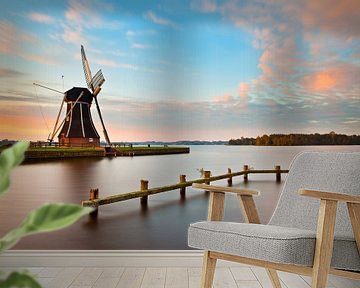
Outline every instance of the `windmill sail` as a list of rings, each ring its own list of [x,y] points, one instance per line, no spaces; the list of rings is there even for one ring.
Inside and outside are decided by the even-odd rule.
[[[101,68],[94,76],[91,81],[91,84],[90,84],[94,89],[95,91],[97,87],[101,87],[101,86],[105,81],[105,79],[102,73]]]
[[[94,87],[92,85],[92,77],[91,72],[86,56],[83,45],[81,45],[81,53],[83,68],[85,76],[85,78],[88,88],[92,91],[94,91]]]
[[[102,117],[100,108],[98,102],[96,95],[97,96],[101,89],[101,85],[105,82],[105,79],[102,73],[101,69],[92,77],[90,68],[85,53],[83,45],[81,45],[81,51],[83,67],[86,81],[88,87],[92,92],[93,97],[95,100],[96,106],[103,129],[104,136],[106,141],[109,146],[111,146],[111,143]]]

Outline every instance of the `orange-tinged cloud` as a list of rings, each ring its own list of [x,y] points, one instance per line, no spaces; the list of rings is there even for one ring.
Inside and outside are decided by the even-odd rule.
[[[218,103],[227,104],[233,102],[234,100],[233,96],[232,96],[228,94],[224,94],[223,96],[218,96],[214,97],[214,102]]]
[[[328,72],[321,72],[315,75],[314,74],[314,79],[312,85],[312,89],[317,91],[321,91],[328,90],[332,88],[336,85],[337,81],[335,77]]]
[[[317,92],[327,91],[332,89],[336,86],[338,85],[341,80],[341,76],[340,73],[333,70],[328,70],[330,71],[322,71],[311,74],[305,77],[304,80],[305,87],[306,87],[310,90]]]
[[[247,98],[249,89],[249,84],[247,83],[244,82],[240,83],[240,84],[238,88],[239,96],[242,98]]]

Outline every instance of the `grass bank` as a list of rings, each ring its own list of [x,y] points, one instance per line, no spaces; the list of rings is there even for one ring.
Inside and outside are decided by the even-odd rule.
[[[94,148],[90,147],[78,148],[70,148],[48,147],[34,147],[28,149],[25,154],[25,159],[28,160],[55,159],[71,158],[92,157],[106,157],[105,149],[102,147],[98,147]],[[145,146],[137,146],[133,147],[117,147],[113,148],[116,152],[111,156],[126,156],[131,157],[135,156],[156,155],[177,154],[186,153],[190,153],[190,148],[186,147],[178,147],[156,146],[151,147]]]

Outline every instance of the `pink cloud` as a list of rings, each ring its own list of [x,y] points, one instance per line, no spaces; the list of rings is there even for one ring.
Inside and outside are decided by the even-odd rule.
[[[28,14],[29,19],[30,19],[37,22],[44,23],[52,23],[56,20],[54,18],[48,15],[35,12],[32,12]]]
[[[76,28],[75,30],[68,27],[67,26],[64,30],[63,34],[61,35],[63,40],[68,43],[78,44],[86,44],[87,42],[85,38],[82,33],[82,29],[80,28]]]
[[[216,103],[225,104],[229,104],[233,102],[234,102],[234,97],[229,94],[225,94],[222,96],[217,96],[213,98],[214,102]]]
[[[103,18],[99,12],[100,11],[108,12],[113,10],[112,4],[108,4],[102,1],[96,1],[74,0],[69,0],[69,4],[68,8],[65,12],[65,18],[67,21],[67,25],[73,27],[84,29],[90,27],[112,29],[118,29],[121,25],[121,23],[117,21],[108,21]]]
[[[13,25],[10,23],[5,21],[1,21],[3,22],[0,22],[0,53],[6,54],[11,52],[15,50],[16,44],[16,40],[14,37],[15,33],[15,29]]]
[[[335,75],[329,71],[322,71],[310,75],[305,77],[304,79],[304,83],[307,88],[314,91],[326,91],[331,89],[335,87],[338,82],[338,80],[336,76],[340,76],[339,75]]]
[[[299,1],[273,0],[247,1],[236,1],[216,2],[216,12],[220,13],[226,21],[230,21],[237,27],[253,35],[253,47],[262,51],[257,65],[261,73],[256,79],[250,79],[253,101],[265,103],[267,98],[272,98],[277,104],[295,103],[328,97],[329,98],[339,95],[344,98],[352,99],[360,93],[360,87],[357,75],[360,75],[360,68],[353,64],[358,62],[358,51],[345,57],[343,51],[355,50],[356,44],[360,36],[360,13],[360,1],[352,0],[337,1],[333,0],[323,0],[315,1],[311,0]],[[192,8],[208,14],[206,7],[208,1],[192,1]]]
[[[14,26],[11,22],[5,21],[0,21],[0,53],[7,54],[16,54],[23,44],[36,43],[37,39],[34,35],[21,31]]]
[[[350,98],[355,92],[360,90],[360,86],[358,82],[358,75],[360,75],[360,68],[355,65],[343,63],[326,68],[319,71],[310,72],[303,77],[301,81],[301,85],[306,89],[313,92],[327,92],[329,96],[332,95],[336,95],[336,93],[340,93],[345,96],[345,95],[349,95]]]
[[[360,1],[352,0],[345,0],[341,1],[333,0],[319,0],[317,1],[307,0],[302,16],[303,23],[306,29],[310,30],[315,28],[341,38],[346,38],[353,37],[360,38],[360,31],[358,27],[360,27],[360,17],[359,13],[360,9]]]
[[[249,88],[249,84],[244,82],[240,83],[240,84],[238,88],[239,95],[242,99],[246,99],[248,96]]]

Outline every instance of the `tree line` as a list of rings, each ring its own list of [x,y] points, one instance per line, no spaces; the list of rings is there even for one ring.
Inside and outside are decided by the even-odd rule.
[[[245,145],[268,146],[294,146],[317,145],[360,145],[360,135],[353,135],[337,134],[333,131],[327,134],[321,134],[317,133],[313,134],[275,134],[259,136],[255,138],[248,138],[242,137],[238,139],[233,139],[229,140],[228,145]]]

